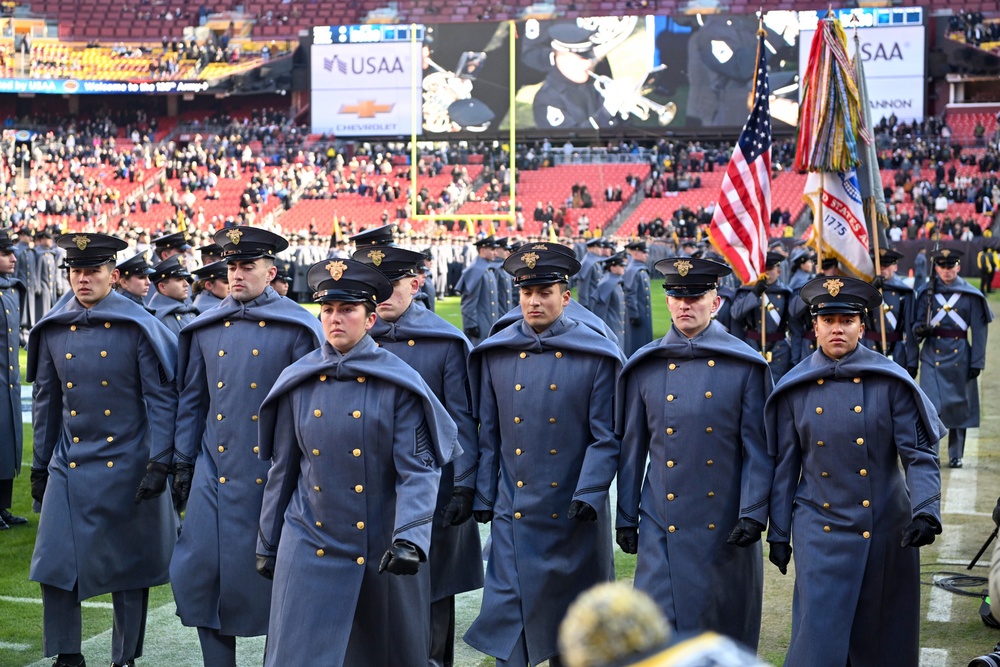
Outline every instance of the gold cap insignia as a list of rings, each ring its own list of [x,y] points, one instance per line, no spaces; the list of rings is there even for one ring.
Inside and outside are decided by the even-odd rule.
[[[527,267],[530,269],[534,269],[537,263],[539,257],[536,253],[530,252],[523,255],[522,259]]]
[[[78,235],[74,237],[74,241],[78,248],[78,249],[82,251],[86,249],[90,242],[89,236],[82,235]]]
[[[12,240],[17,238],[17,234],[15,230],[12,227],[8,232],[8,238]]]
[[[368,253],[368,257],[372,260],[373,264],[377,267],[381,264],[383,259],[385,256],[383,252],[379,250],[373,250]]]
[[[844,285],[843,281],[836,279],[831,279],[824,282],[823,286],[828,292],[830,296],[835,297],[838,295],[841,289]]]
[[[177,258],[178,265],[182,268],[187,268],[186,265],[186,257],[183,255],[178,255],[174,256]]]
[[[232,229],[225,234],[230,240],[233,245],[238,245],[243,234],[242,230],[236,229]]]
[[[691,261],[683,260],[678,260],[672,265],[678,270],[678,274],[682,277],[686,277],[692,267]]]
[[[548,250],[547,246],[544,244],[539,244],[532,246],[531,250]]]
[[[943,257],[947,257],[951,254],[950,249],[945,248],[940,251],[941,256]]]
[[[885,248],[880,248],[879,253],[880,251],[880,255],[884,256],[887,252],[887,249]]]
[[[331,261],[325,266],[334,281],[339,281],[348,267],[346,265],[343,261]]]

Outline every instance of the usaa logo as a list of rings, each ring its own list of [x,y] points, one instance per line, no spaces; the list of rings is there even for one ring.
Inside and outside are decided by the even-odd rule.
[[[324,59],[324,68],[328,71],[333,71],[335,67],[341,74],[367,75],[405,73],[401,60],[397,57],[392,58],[373,56],[344,58],[336,55],[331,59]]]
[[[862,43],[860,47],[863,62],[876,61],[880,60],[891,61],[895,59],[903,60],[904,58],[902,51],[898,43],[892,43],[890,46],[882,43]]]

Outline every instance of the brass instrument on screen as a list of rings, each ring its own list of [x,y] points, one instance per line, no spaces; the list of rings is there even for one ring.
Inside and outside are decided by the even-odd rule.
[[[471,80],[463,78],[437,64],[431,59],[427,57],[427,63],[434,71],[426,75],[422,80],[423,121],[424,129],[430,132],[439,133],[450,132],[452,128],[452,122],[448,112],[449,105],[456,101],[471,98],[473,84]]]
[[[672,122],[677,112],[676,104],[672,102],[661,104],[643,95],[637,89],[625,93],[624,99],[615,101],[618,103],[618,112],[625,120],[630,116],[634,116],[644,121],[648,121],[652,113],[656,115],[657,121],[660,125],[665,126]],[[603,98],[608,99],[609,94],[615,96],[621,94],[620,86],[614,86],[614,80],[607,76],[588,71],[589,76],[594,80],[594,87]]]

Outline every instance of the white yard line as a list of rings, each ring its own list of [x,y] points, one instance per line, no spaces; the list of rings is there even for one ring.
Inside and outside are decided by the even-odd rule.
[[[948,651],[943,649],[931,648],[921,648],[919,667],[944,667],[947,665]]]
[[[10,642],[0,641],[0,650],[25,651],[31,648],[31,644],[16,643]]]
[[[967,430],[965,453],[964,452],[965,468],[953,470],[944,469],[951,473],[948,487],[942,502],[942,514],[976,514],[976,505],[978,474],[977,468],[979,444],[979,428],[971,428]],[[942,461],[942,465],[946,465],[945,460],[947,456],[947,438],[940,442]]]
[[[932,587],[929,598],[929,606],[927,616],[927,621],[946,623],[952,621],[952,606],[954,598],[954,594],[939,587]]]
[[[5,596],[0,596],[0,601],[15,603],[42,604],[41,598],[32,598]],[[108,609],[113,609],[113,604],[106,602],[98,602],[84,601],[80,605],[85,608]]]

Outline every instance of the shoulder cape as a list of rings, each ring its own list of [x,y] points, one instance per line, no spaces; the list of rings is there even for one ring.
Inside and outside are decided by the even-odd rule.
[[[392,340],[438,338],[452,339],[461,342],[465,350],[466,356],[471,352],[472,347],[468,339],[454,326],[419,303],[413,302],[410,306],[395,323],[389,323],[378,317],[369,334],[375,341],[386,337]]]
[[[971,285],[962,278],[958,276],[950,285],[944,286],[939,282],[937,286],[939,290],[943,287],[949,292],[959,292],[974,298],[980,299],[988,322],[992,322],[994,316],[988,302],[982,292]],[[917,290],[916,297],[918,299],[922,298],[926,293],[932,281],[928,281]],[[936,281],[936,278],[931,279]]]
[[[58,324],[67,325],[80,322],[96,321],[117,322],[129,322],[137,324],[156,353],[167,380],[172,381],[175,377],[178,349],[175,337],[163,324],[144,308],[112,290],[106,297],[89,309],[83,307],[76,298],[70,299],[60,306],[51,310],[32,328],[28,343],[28,358],[25,379],[29,382],[34,382],[38,360],[38,346],[41,335],[49,326]]]
[[[307,380],[324,373],[337,379],[365,375],[377,378],[396,385],[417,395],[422,401],[426,420],[434,445],[434,454],[439,467],[444,465],[461,455],[462,449],[458,441],[457,427],[440,402],[417,372],[395,355],[378,347],[370,336],[366,336],[346,354],[341,355],[327,343],[290,365],[282,372],[261,406],[260,417],[261,423],[274,423],[279,398]],[[259,456],[263,461],[271,458],[274,445],[273,432],[260,434]]]
[[[774,435],[777,428],[775,402],[784,393],[802,384],[813,382],[818,379],[833,377],[838,378],[857,377],[873,373],[892,377],[905,384],[912,393],[926,431],[932,439],[939,440],[947,435],[947,429],[940,420],[937,410],[917,384],[901,366],[882,355],[859,344],[856,349],[839,360],[830,359],[819,348],[782,377],[765,404],[765,415],[768,432],[769,449],[774,450]]]
[[[701,334],[689,340],[672,325],[666,336],[643,346],[631,356],[619,375],[616,388],[618,397],[625,397],[628,375],[649,357],[672,358],[698,358],[710,356],[727,356],[764,367],[764,384],[761,388],[766,397],[772,392],[773,380],[767,363],[761,355],[744,342],[727,332],[723,326],[713,319]],[[624,430],[626,400],[618,400],[616,406],[615,422],[617,432],[621,435]]]
[[[624,362],[625,358],[615,339],[606,337],[589,327],[568,317],[565,313],[544,332],[537,334],[522,320],[514,326],[510,326],[489,337],[474,348],[469,358],[469,379],[473,400],[474,416],[478,417],[479,392],[480,388],[482,355],[489,350],[501,348],[539,353],[547,349],[575,351],[593,355],[609,357],[616,362],[616,375]]]
[[[192,302],[188,299],[181,301],[164,296],[158,292],[151,297],[148,305],[160,318],[176,313],[186,313],[193,312],[197,314],[198,310],[193,306]]]

